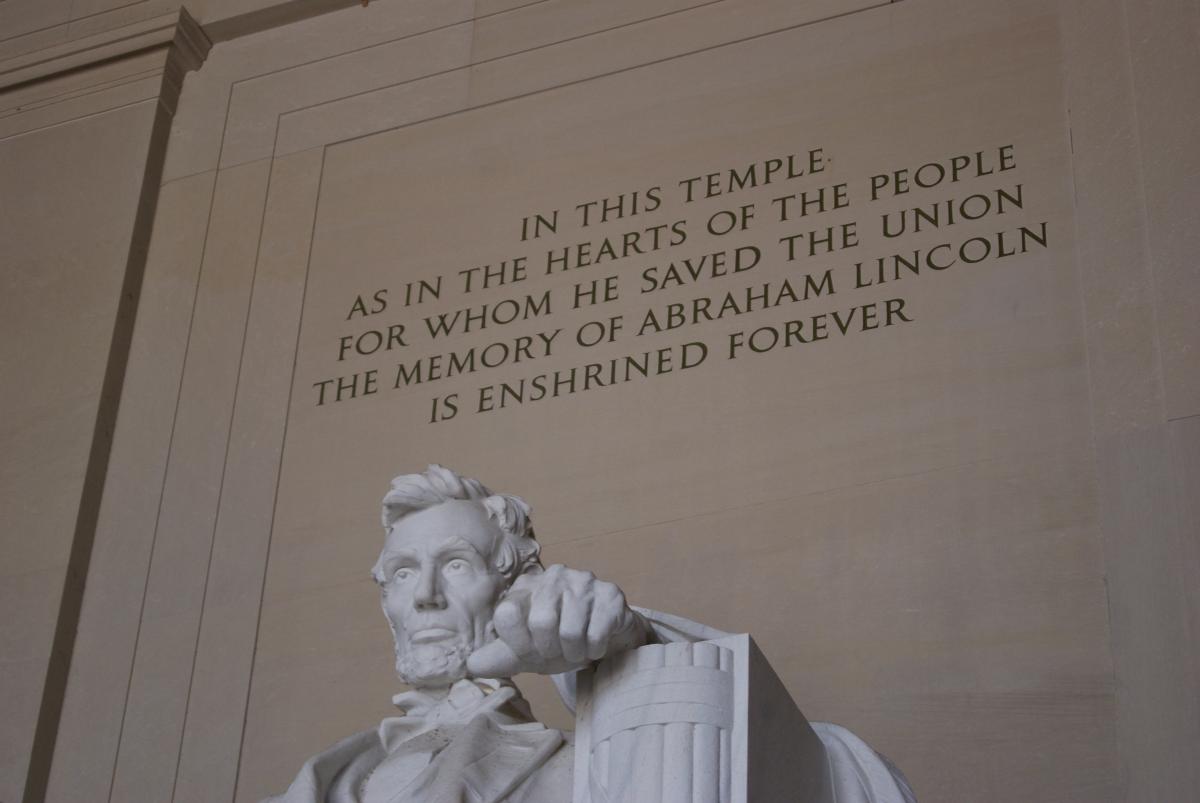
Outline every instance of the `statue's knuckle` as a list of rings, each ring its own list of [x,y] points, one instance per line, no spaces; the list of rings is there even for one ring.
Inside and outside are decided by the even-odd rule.
[[[520,617],[520,612],[518,608],[514,603],[508,602],[502,602],[496,608],[493,615],[493,621],[500,626],[511,626],[519,623]]]
[[[553,611],[543,610],[536,610],[530,613],[528,622],[531,629],[539,631],[546,631],[552,629],[557,629],[559,623],[556,615]]]
[[[608,583],[605,589],[605,599],[616,607],[621,608],[625,606],[626,600],[624,593],[621,589],[614,584]]]
[[[612,633],[616,628],[618,617],[612,613],[608,613],[595,617],[589,630],[589,634],[593,639],[600,640],[607,640]]]

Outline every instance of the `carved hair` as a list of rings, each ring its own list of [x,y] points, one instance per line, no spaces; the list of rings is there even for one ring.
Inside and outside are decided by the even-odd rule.
[[[423,473],[400,475],[392,480],[391,488],[382,501],[382,523],[386,533],[398,521],[408,515],[453,500],[478,502],[505,536],[494,548],[491,558],[496,569],[510,582],[523,573],[539,565],[540,548],[533,530],[530,506],[519,497],[505,494],[495,494],[477,480],[463,476],[438,464],[431,464]],[[376,571],[376,581],[383,582]]]

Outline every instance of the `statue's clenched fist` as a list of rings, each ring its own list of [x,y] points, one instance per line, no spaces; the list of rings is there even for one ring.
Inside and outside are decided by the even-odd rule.
[[[493,623],[496,639],[472,653],[467,660],[467,668],[475,677],[509,677],[522,672],[552,674],[578,669],[597,659],[646,644],[650,632],[647,623],[626,604],[624,595],[616,585],[596,579],[593,574],[555,565],[541,572],[522,575],[515,581],[495,608]]]

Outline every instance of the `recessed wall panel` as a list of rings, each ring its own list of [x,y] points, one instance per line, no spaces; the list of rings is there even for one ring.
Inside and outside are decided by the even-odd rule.
[[[381,542],[377,507],[389,477],[439,461],[532,502],[545,560],[590,568],[623,586],[633,601],[755,636],[808,716],[848,724],[907,770],[923,800],[1116,800],[1108,648],[1096,523],[1079,275],[1074,262],[1070,159],[1056,18],[1024,13],[945,20],[934,2],[913,13],[870,12],[763,36],[325,146],[304,290],[238,787],[240,801],[284,788],[305,756],[389,714],[391,644],[368,573]],[[533,678],[530,696],[548,722],[569,724],[545,683]]]

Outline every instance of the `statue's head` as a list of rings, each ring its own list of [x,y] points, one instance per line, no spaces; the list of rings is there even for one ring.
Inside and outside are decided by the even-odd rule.
[[[518,497],[493,493],[476,480],[467,478],[436,464],[421,473],[396,476],[383,500],[382,520],[386,535],[385,545],[371,573],[382,590],[382,607],[394,634],[397,672],[403,681],[419,688],[444,687],[466,676],[466,657],[489,640],[493,612],[500,597],[520,574],[541,569],[528,505]]]

